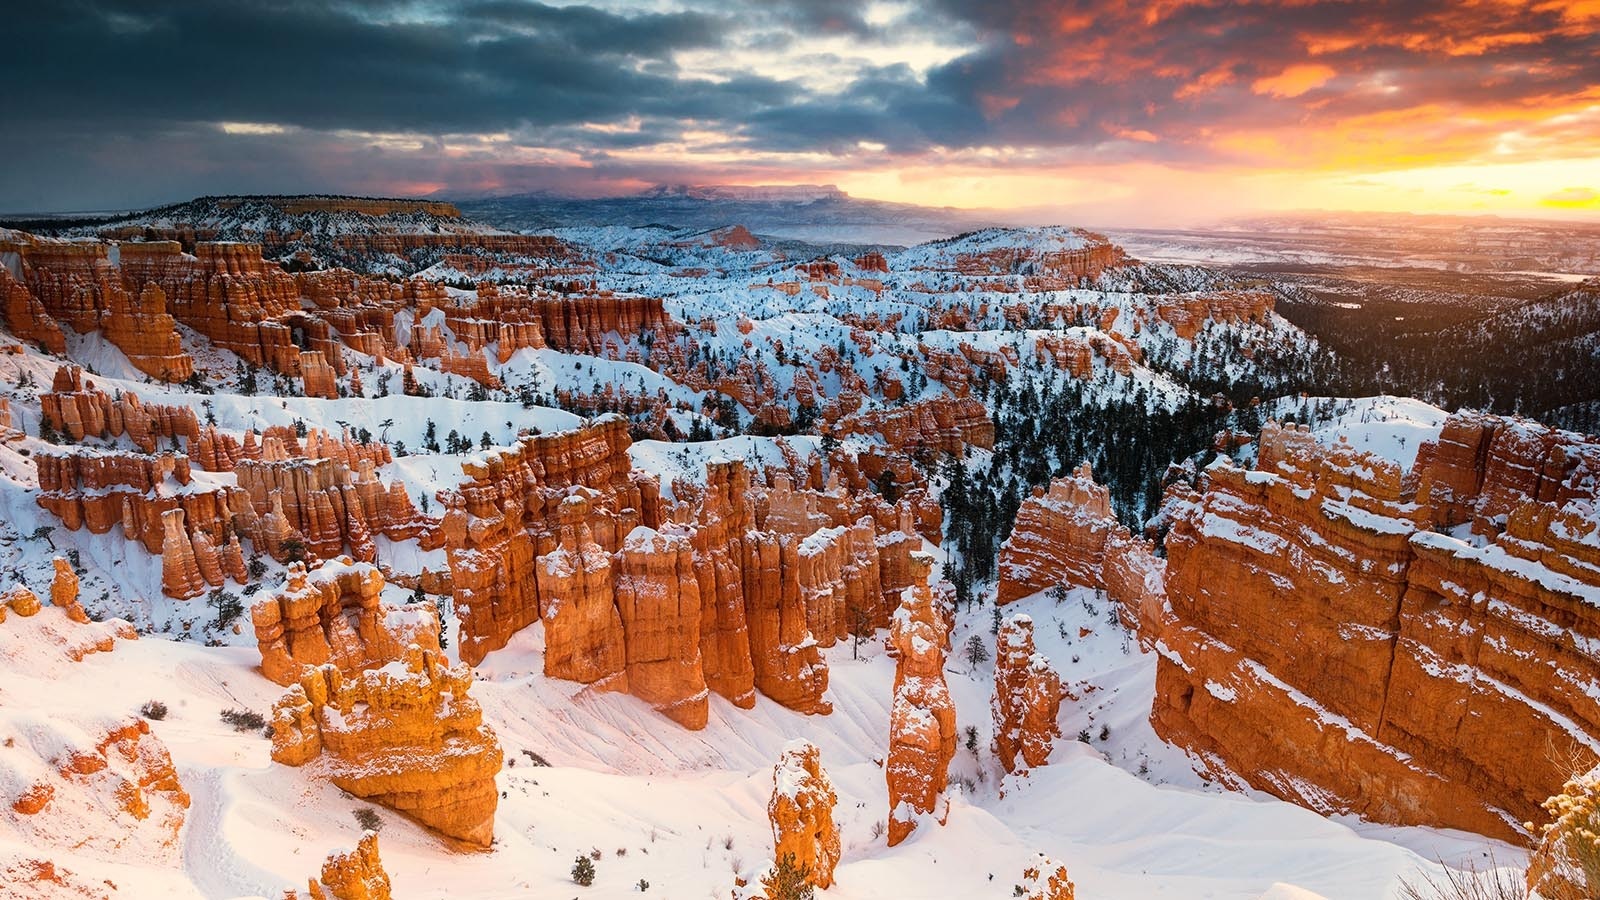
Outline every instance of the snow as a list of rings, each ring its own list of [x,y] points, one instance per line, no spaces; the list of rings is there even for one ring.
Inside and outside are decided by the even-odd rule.
[[[1416,399],[1384,395],[1364,398],[1293,397],[1281,398],[1268,404],[1265,413],[1274,420],[1292,416],[1299,422],[1312,425],[1311,432],[1322,444],[1332,447],[1342,439],[1354,448],[1393,461],[1408,471],[1414,464],[1418,449],[1424,442],[1437,439],[1448,412]]]
[[[828,647],[830,716],[800,716],[761,697],[746,711],[713,694],[707,729],[687,732],[635,698],[543,677],[544,624],[527,627],[477,668],[472,692],[506,751],[494,850],[461,855],[400,815],[380,807],[382,856],[399,897],[571,896],[572,857],[601,850],[592,898],[632,896],[642,877],[661,898],[728,897],[734,874],[764,865],[772,852],[766,808],[778,759],[798,739],[816,743],[836,792],[845,852],[830,899],[1002,897],[1039,850],[1067,866],[1083,897],[1296,899],[1385,897],[1403,877],[1490,849],[1513,861],[1517,851],[1470,836],[1329,819],[1254,791],[1232,792],[1195,774],[1198,762],[1157,738],[1149,723],[1157,655],[1140,649],[1093,591],[1076,590],[1058,605],[1041,593],[1005,608],[1036,623],[1035,665],[1052,665],[1077,697],[1063,704],[1053,762],[1022,777],[1003,777],[991,751],[992,662],[970,668],[953,656],[945,672],[962,731],[976,729],[975,751],[957,750],[947,826],[924,822],[907,842],[891,850],[876,831],[890,815],[883,775],[894,666],[879,639]],[[43,657],[46,616],[0,622],[0,729],[39,744],[44,721],[82,732],[160,698],[172,711],[149,727],[167,744],[193,801],[175,858],[103,859],[72,850],[50,851],[57,862],[90,879],[111,879],[134,897],[276,897],[316,872],[327,852],[352,848],[361,834],[351,811],[373,807],[332,788],[313,765],[298,770],[270,763],[266,739],[221,724],[222,708],[268,710],[283,690],[262,678],[248,615],[232,629],[211,629],[205,601],[177,602],[160,594],[160,559],[126,542],[119,528],[102,537],[55,527],[56,551],[81,555],[84,603],[94,612],[123,615],[153,633],[73,664]],[[605,288],[661,296],[675,317],[719,326],[694,338],[707,351],[742,359],[746,340],[763,352],[778,392],[792,388],[795,368],[776,362],[774,341],[801,360],[853,338],[846,314],[902,315],[900,330],[863,332],[870,346],[850,362],[864,378],[900,374],[900,358],[929,350],[1013,352],[1036,382],[1063,383],[1070,375],[1036,363],[1035,349],[1045,336],[1096,337],[1096,328],[1013,329],[995,312],[966,332],[927,327],[938,299],[913,283],[943,277],[955,254],[1028,246],[1051,252],[1088,245],[1076,229],[989,230],[902,251],[883,290],[841,285],[791,298],[762,284],[795,279],[794,260],[770,250],[728,250],[693,229],[575,228],[561,234],[620,255],[597,279]],[[419,505],[460,481],[466,454],[418,453],[427,427],[507,448],[526,430],[559,431],[583,422],[570,412],[502,400],[462,401],[469,383],[419,365],[414,374],[436,397],[376,396],[386,375],[397,392],[400,367],[347,351],[368,396],[328,400],[229,393],[236,358],[180,326],[183,343],[213,373],[214,395],[149,382],[100,334],[68,335],[69,353],[104,391],[136,392],[146,403],[189,405],[227,432],[296,423],[381,433],[411,450],[378,474],[401,483]],[[641,364],[528,348],[489,368],[509,385],[584,392],[605,384],[668,397],[685,433],[706,397]],[[22,536],[59,523],[37,508],[31,455],[47,448],[33,437],[0,445],[0,562],[8,578],[46,586],[54,551]],[[1330,402],[1315,434],[1409,464],[1419,443],[1437,432],[1443,412],[1394,397]],[[634,442],[632,464],[657,475],[667,499],[678,485],[703,484],[708,461],[739,458],[765,468],[820,449],[820,438],[738,436],[694,443]],[[1147,361],[1121,376],[1097,356],[1084,396],[1100,403],[1143,389],[1152,408],[1176,408],[1191,392],[1169,374],[1195,358],[1167,323],[1149,318],[1137,338]],[[1039,308],[1085,302],[1124,310],[1123,323],[1156,301],[1149,295],[1096,290],[1018,294],[978,291],[967,300]],[[23,426],[37,434],[37,390],[16,389],[22,373],[47,386],[58,361],[31,350],[0,357],[0,379]],[[376,536],[380,561],[401,572],[447,569],[445,552]],[[1241,525],[1223,508],[1202,518],[1205,532],[1278,554],[1285,544]],[[993,650],[989,608],[962,610],[951,645],[976,635]],[[38,852],[31,838],[0,818],[0,859]],[[1237,326],[1249,342],[1306,340],[1275,317],[1267,326]],[[0,787],[15,788],[31,770],[0,755]],[[1274,404],[1273,415],[1310,414],[1319,406],[1295,399]],[[817,552],[838,533],[824,528],[803,541],[802,552]],[[880,439],[859,435],[839,440],[845,450],[865,450]],[[631,548],[662,538],[641,527],[625,538]],[[574,565],[561,550],[538,560],[552,570]],[[1148,364],[1160,345],[1172,344],[1168,369]],[[196,485],[230,483],[231,475],[196,472]],[[836,371],[818,382],[823,396],[838,395]],[[704,265],[706,277],[675,278],[675,268]],[[1360,511],[1330,500],[1329,513],[1356,519]],[[275,590],[283,570],[272,564],[260,583]],[[1227,702],[1234,688],[1209,681],[1205,689]],[[92,440],[89,447],[126,449],[128,442]],[[1248,363],[1231,359],[1225,373],[1237,377]]]
[[[1061,738],[1050,766],[1003,779],[989,750],[992,668],[946,673],[961,725],[977,728],[979,753],[957,750],[948,825],[925,823],[903,845],[889,850],[873,831],[889,815],[882,770],[894,665],[878,641],[863,643],[856,661],[846,643],[827,650],[833,715],[802,717],[762,698],[746,712],[713,695],[707,730],[686,732],[633,698],[542,677],[542,624],[526,629],[480,667],[473,691],[507,753],[493,851],[461,856],[398,814],[381,808],[383,861],[401,896],[497,897],[519,892],[565,896],[573,856],[600,848],[599,880],[584,896],[623,897],[641,877],[666,898],[726,896],[734,871],[760,864],[772,851],[765,809],[780,754],[797,738],[816,742],[836,791],[845,851],[830,897],[849,900],[890,896],[953,898],[990,895],[1040,850],[1066,865],[1083,897],[1378,897],[1414,871],[1438,871],[1431,854],[1462,855],[1487,843],[1415,828],[1398,830],[1415,849],[1260,794],[1227,792],[1196,777],[1187,758],[1155,737],[1147,722],[1156,659],[1130,642],[1090,591],[1076,591],[1058,606],[1041,593],[1007,608],[1033,618],[1038,646],[1082,699],[1063,705]],[[169,704],[170,715],[150,727],[169,746],[193,803],[184,833],[180,871],[147,862],[112,866],[67,853],[57,862],[176,898],[273,897],[316,871],[326,852],[353,847],[361,829],[349,812],[372,805],[347,797],[306,769],[271,764],[263,737],[236,733],[218,720],[219,709],[241,706],[264,712],[282,691],[257,674],[254,648],[207,647],[147,638],[46,674],[14,669],[0,686],[4,706],[54,718],[132,711],[152,696]],[[988,633],[985,609],[962,614],[952,643]],[[1110,736],[1080,744],[1072,735],[1104,726]],[[0,855],[26,851],[2,828]],[[0,625],[0,643],[17,639],[14,619]],[[1498,858],[1516,859],[1515,850],[1495,845]],[[552,764],[538,767],[525,750]]]

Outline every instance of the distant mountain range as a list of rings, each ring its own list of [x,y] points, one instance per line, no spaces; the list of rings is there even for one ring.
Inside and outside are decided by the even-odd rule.
[[[521,231],[576,226],[615,225],[668,225],[677,227],[712,228],[737,224],[764,236],[826,244],[850,243],[905,246],[997,224],[1014,224],[995,211],[932,207],[855,198],[833,185],[773,185],[769,186],[687,185],[660,185],[633,195],[604,198],[571,198],[540,192],[493,197],[463,198],[454,201],[467,217],[509,230]]]

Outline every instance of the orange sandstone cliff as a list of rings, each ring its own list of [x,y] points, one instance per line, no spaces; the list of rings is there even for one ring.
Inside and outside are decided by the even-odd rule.
[[[1219,779],[1250,785],[1325,812],[1354,812],[1377,821],[1455,827],[1513,840],[1526,838],[1521,826],[1570,775],[1559,756],[1583,765],[1600,757],[1600,705],[1586,688],[1600,678],[1600,655],[1588,649],[1600,632],[1600,507],[1600,442],[1519,420],[1467,413],[1449,417],[1438,439],[1423,446],[1411,471],[1343,444],[1324,445],[1300,428],[1269,425],[1261,433],[1257,471],[1244,471],[1220,462],[1205,471],[1201,491],[1174,504],[1166,567],[1135,566],[1137,578],[1110,548],[1132,539],[1107,528],[1097,494],[1083,485],[1055,486],[1026,505],[1003,556],[1001,596],[1020,597],[1052,582],[1075,583],[1107,590],[1159,654],[1152,722],[1160,735],[1197,753]]]

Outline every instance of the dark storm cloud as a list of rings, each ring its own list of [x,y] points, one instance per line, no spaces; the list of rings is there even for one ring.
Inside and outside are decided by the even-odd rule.
[[[0,76],[10,86],[6,114],[9,165],[0,169],[0,208],[135,203],[246,183],[340,189],[372,177],[366,166],[387,166],[395,184],[503,184],[538,168],[537,153],[496,160],[492,151],[446,154],[438,137],[407,154],[363,134],[438,135],[511,134],[518,148],[559,151],[608,165],[596,182],[692,166],[692,161],[624,162],[625,152],[670,145],[689,132],[722,134],[716,149],[754,154],[831,153],[845,166],[863,142],[902,156],[991,146],[1037,150],[1055,160],[1138,159],[1208,164],[1232,158],[1216,136],[1281,128],[1310,133],[1368,116],[1436,106],[1440,122],[1427,140],[1462,154],[1490,139],[1497,108],[1535,109],[1600,89],[1600,19],[1545,2],[1415,0],[1405,3],[1291,0],[1245,3],[1167,0],[1135,4],[1006,0],[931,0],[884,19],[859,0],[770,0],[748,3],[683,0],[678,11],[626,11],[620,2],[561,6],[520,0],[342,0],[70,0],[13,6],[4,20],[13,37],[0,57]],[[900,42],[940,39],[971,44],[951,60],[923,71],[885,61]],[[807,91],[789,68],[747,62],[764,58],[797,62],[814,71],[847,73],[838,90]],[[729,61],[713,80],[683,72],[676,54],[723,53]],[[283,133],[245,136],[223,134],[220,122],[271,123]],[[815,37],[847,42],[852,59],[805,47]],[[581,190],[584,172],[555,161],[562,183]],[[1567,126],[1580,144],[1588,122]]]
[[[632,64],[638,59],[660,58],[676,49],[716,45],[723,24],[702,14],[621,17],[590,9],[504,2],[442,7],[451,17],[438,20],[405,15],[407,6],[373,3],[352,5],[170,2],[81,2],[36,5],[9,20],[17,33],[31,36],[0,57],[0,77],[30,85],[12,108],[23,123],[93,118],[103,122],[196,121],[259,121],[326,129],[458,131],[502,129],[524,123],[547,124],[604,120],[637,113],[686,117],[741,115],[756,105],[783,101],[790,89],[759,77],[720,84],[689,84],[663,73],[646,74]]]

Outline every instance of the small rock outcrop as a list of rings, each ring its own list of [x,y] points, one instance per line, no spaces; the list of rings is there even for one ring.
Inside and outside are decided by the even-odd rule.
[[[296,767],[320,760],[317,771],[347,793],[390,807],[443,834],[473,847],[487,848],[493,840],[493,816],[499,797],[493,780],[502,763],[502,752],[494,732],[482,723],[481,707],[469,696],[471,673],[464,665],[451,669],[442,655],[410,647],[403,660],[348,676],[329,664],[310,670],[273,706],[272,760]]]
[[[808,867],[812,884],[824,890],[832,885],[834,870],[841,856],[840,835],[832,817],[837,795],[821,766],[819,749],[808,741],[797,739],[785,745],[780,759],[774,770],[774,789],[767,809],[773,832],[775,860],[792,854],[796,864]]]
[[[50,590],[51,605],[62,609],[70,619],[81,624],[90,620],[79,602],[79,577],[67,560],[61,557],[54,557],[53,562],[54,573]]]
[[[1075,889],[1064,866],[1053,861],[1045,853],[1038,853],[1033,861],[1023,869],[1021,881],[1012,895],[1027,900],[1075,900]]]
[[[1032,617],[1016,614],[1003,623],[997,637],[994,698],[992,707],[997,754],[1008,773],[1046,764],[1059,731],[1057,720],[1063,689],[1060,678],[1046,658],[1035,651]]]
[[[36,594],[25,586],[17,585],[0,591],[0,634],[7,635],[0,643],[0,662],[19,670],[46,672],[59,662],[79,662],[91,654],[112,651],[117,640],[137,640],[137,632],[131,624],[121,619],[112,619],[102,622],[91,621],[77,602],[64,606],[53,603],[48,606],[41,604]]]
[[[320,877],[308,879],[308,892],[303,895],[292,890],[286,892],[283,900],[392,900],[390,879],[382,866],[378,848],[378,833],[368,830],[362,836],[354,850],[330,853],[322,867]]]
[[[933,558],[920,552],[912,554],[913,566],[919,576],[905,592],[902,604],[893,616],[889,640],[890,651],[897,659],[890,724],[890,741],[885,769],[889,798],[888,844],[895,847],[913,831],[921,818],[930,816],[942,825],[948,813],[948,767],[956,748],[955,708],[944,678],[943,668],[948,627],[926,583]]]
[[[124,861],[130,857],[159,861],[176,860],[180,847],[179,835],[190,801],[166,748],[143,719],[73,722],[60,718],[23,720],[0,714],[6,735],[15,737],[14,745],[6,750],[7,765],[0,769],[0,795],[7,805],[2,812],[28,843],[88,853],[100,858]]]

